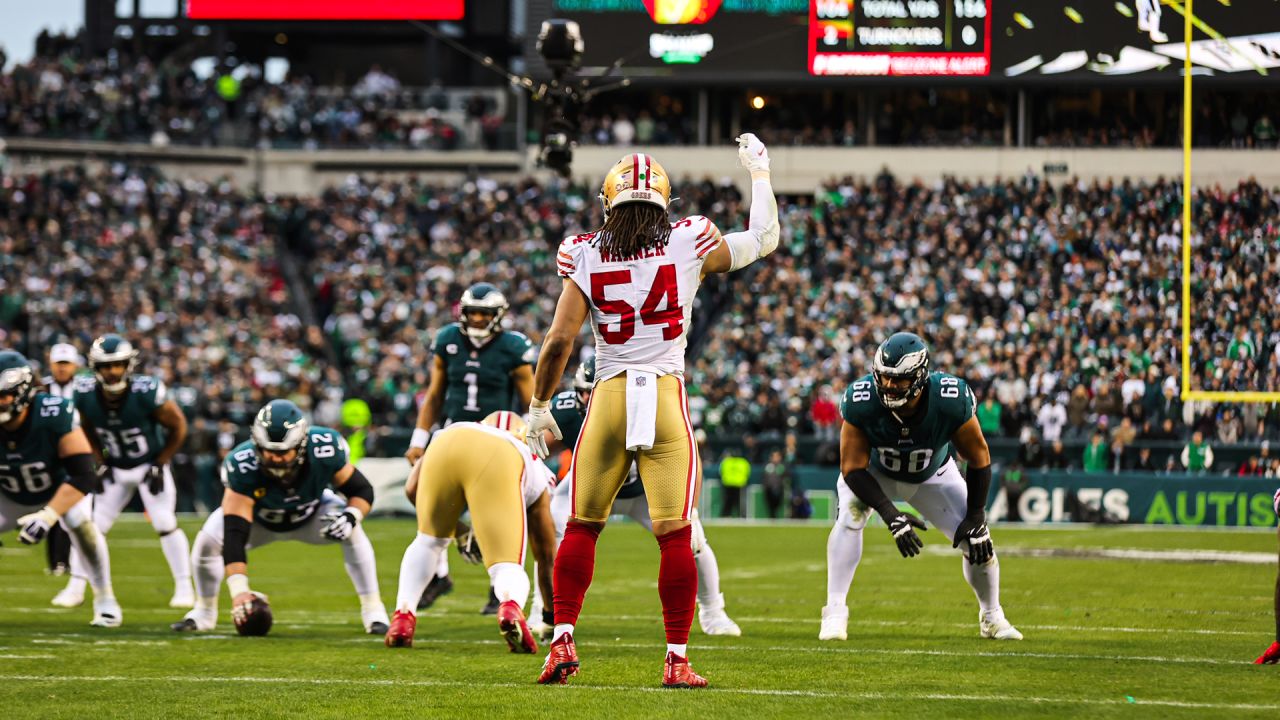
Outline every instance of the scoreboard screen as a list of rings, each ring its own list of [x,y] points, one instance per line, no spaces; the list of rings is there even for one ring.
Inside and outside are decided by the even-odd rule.
[[[187,0],[187,18],[198,20],[458,20],[464,16],[464,0]]]
[[[991,68],[991,0],[810,0],[808,69],[812,75],[857,76],[988,76]]]

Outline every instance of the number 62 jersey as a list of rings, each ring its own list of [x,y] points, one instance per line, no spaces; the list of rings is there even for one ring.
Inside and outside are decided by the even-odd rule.
[[[944,465],[951,455],[951,437],[975,412],[975,399],[966,382],[952,375],[935,371],[930,376],[915,412],[903,422],[880,402],[872,375],[868,374],[851,384],[842,396],[841,413],[844,420],[867,434],[870,446],[870,469],[875,474],[892,480],[914,484],[924,483]]]
[[[335,430],[315,425],[309,430],[305,461],[287,486],[260,470],[258,457],[252,440],[243,442],[230,451],[221,465],[220,471],[224,487],[254,499],[254,521],[271,531],[286,532],[302,527],[321,507],[324,490],[332,486],[334,477],[348,462],[349,451],[346,441]]]

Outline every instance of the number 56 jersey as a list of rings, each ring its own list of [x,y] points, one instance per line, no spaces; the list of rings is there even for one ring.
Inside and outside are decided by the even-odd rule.
[[[704,216],[692,216],[673,224],[668,244],[647,249],[637,257],[612,257],[602,253],[597,244],[598,232],[569,237],[560,244],[557,260],[559,274],[574,281],[590,301],[596,352],[596,382],[601,382],[632,368],[662,375],[682,373],[692,306],[700,284],[705,257],[721,242],[721,234],[713,222]]]
[[[254,499],[254,522],[272,531],[287,532],[296,529],[306,523],[321,506],[324,490],[332,486],[334,475],[347,464],[349,453],[346,441],[335,430],[315,425],[309,430],[305,461],[287,486],[261,470],[254,444],[251,440],[240,443],[228,453],[220,467],[223,486]]]
[[[875,475],[906,483],[919,484],[928,480],[951,456],[951,437],[974,413],[975,399],[965,380],[935,371],[929,378],[916,411],[903,422],[880,402],[872,375],[868,374],[851,384],[842,396],[841,411],[843,419],[867,434],[870,446],[870,469]]]

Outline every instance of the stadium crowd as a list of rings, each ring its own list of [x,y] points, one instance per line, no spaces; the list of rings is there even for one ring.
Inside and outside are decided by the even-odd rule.
[[[690,370],[694,419],[712,435],[750,435],[764,448],[783,445],[787,434],[835,439],[844,382],[865,372],[878,338],[901,327],[922,329],[935,348],[936,365],[969,379],[980,401],[977,413],[989,435],[1057,443],[1084,444],[1099,433],[1124,467],[1139,463],[1124,446],[1138,439],[1183,443],[1196,431],[1211,443],[1253,442],[1280,438],[1280,410],[1271,405],[1221,405],[1179,401],[1179,191],[1176,182],[1054,185],[1030,176],[1001,183],[903,183],[886,174],[866,180],[834,180],[813,197],[782,198],[782,249],[752,277],[706,286],[699,301],[724,313],[691,333],[700,350]],[[480,178],[457,186],[351,179],[315,198],[257,199],[228,185],[170,181],[153,172],[117,165],[99,174],[71,168],[39,175],[5,175],[0,192],[0,343],[41,358],[49,345],[66,338],[85,349],[94,335],[113,329],[138,339],[144,367],[169,383],[191,415],[209,430],[239,423],[268,396],[286,394],[325,423],[336,423],[343,398],[368,400],[379,428],[409,428],[425,384],[431,339],[450,320],[463,288],[485,279],[504,289],[512,305],[505,325],[538,341],[559,288],[551,256],[560,237],[599,226],[600,210],[590,189],[570,184],[500,183]],[[1276,315],[1279,247],[1275,192],[1244,181],[1237,187],[1206,190],[1196,200],[1192,385],[1213,391],[1280,388],[1280,315]],[[741,226],[745,209],[734,187],[686,180],[676,188],[678,214],[707,214],[727,229]],[[296,298],[282,268],[283,252],[297,259],[312,298]],[[1278,461],[1263,456],[1264,472]]]

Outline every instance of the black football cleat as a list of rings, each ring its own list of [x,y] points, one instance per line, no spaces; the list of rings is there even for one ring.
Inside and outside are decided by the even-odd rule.
[[[450,576],[446,575],[433,577],[424,591],[417,604],[417,610],[423,610],[429,608],[441,597],[448,594],[453,590],[454,584]]]

